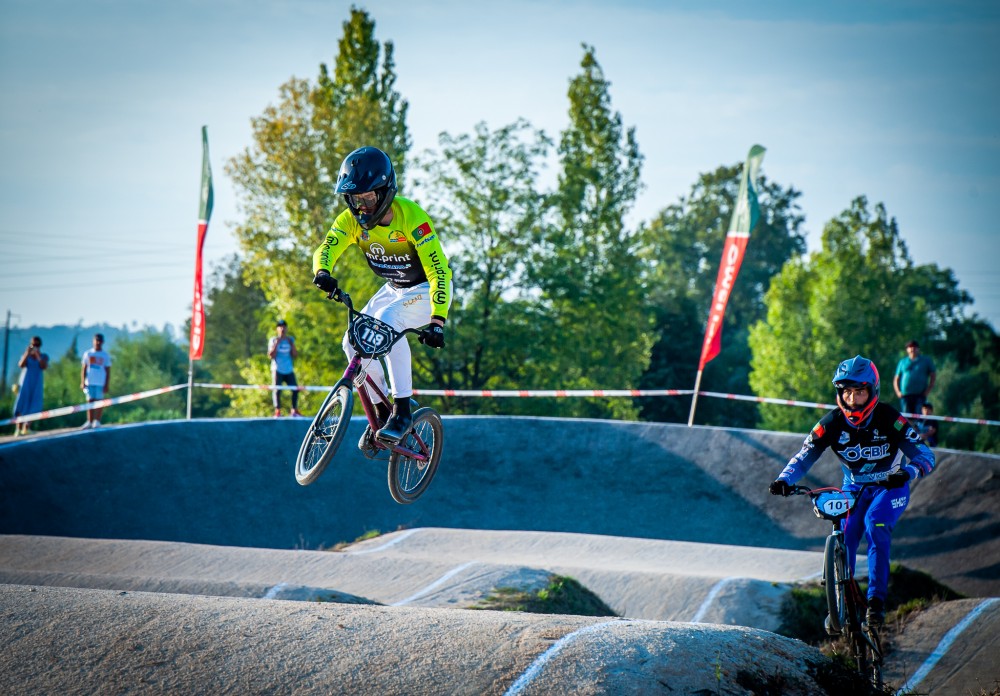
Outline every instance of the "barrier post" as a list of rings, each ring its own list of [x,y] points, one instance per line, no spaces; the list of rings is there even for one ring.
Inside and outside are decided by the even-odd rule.
[[[192,403],[193,381],[193,359],[189,358],[189,365],[187,391],[187,405],[186,416],[187,420],[190,420],[192,415]]]
[[[703,369],[698,369],[696,377],[696,381],[693,392],[691,405],[687,426],[692,428],[696,405],[700,387],[700,383],[703,373]]]

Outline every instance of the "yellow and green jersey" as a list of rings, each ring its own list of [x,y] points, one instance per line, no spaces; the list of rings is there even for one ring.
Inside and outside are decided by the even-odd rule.
[[[371,230],[363,229],[349,210],[344,210],[334,221],[323,242],[315,251],[313,257],[313,274],[322,269],[332,272],[334,265],[350,244],[359,246],[373,272],[398,287],[410,287],[429,281],[432,316],[446,319],[450,303],[451,285],[451,272],[448,261],[427,213],[415,203],[397,195],[392,202],[392,222],[387,226],[377,226]]]

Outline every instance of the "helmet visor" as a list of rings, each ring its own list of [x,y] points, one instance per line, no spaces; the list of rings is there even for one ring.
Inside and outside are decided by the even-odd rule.
[[[378,193],[373,191],[356,194],[348,194],[347,199],[351,206],[364,213],[370,213],[376,209],[378,202]]]

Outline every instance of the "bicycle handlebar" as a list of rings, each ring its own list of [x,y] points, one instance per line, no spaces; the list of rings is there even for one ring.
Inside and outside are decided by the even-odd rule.
[[[811,489],[807,486],[797,485],[792,486],[789,495],[809,495],[814,498],[821,493],[829,491],[850,494],[855,498],[859,497],[865,489],[873,486],[884,487],[883,483],[870,482],[861,484],[857,490],[846,490],[835,487],[822,487],[815,489]]]
[[[341,303],[345,305],[349,312],[349,324],[353,323],[356,317],[363,316],[369,316],[355,309],[351,297],[347,292],[338,287],[333,291],[327,294],[327,299],[333,300]],[[430,332],[425,328],[407,328],[401,331],[395,331],[395,335],[389,346],[390,347],[408,333],[412,333],[421,336],[425,336]]]

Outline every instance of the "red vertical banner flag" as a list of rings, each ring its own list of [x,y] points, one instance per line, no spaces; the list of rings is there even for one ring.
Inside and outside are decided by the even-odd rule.
[[[719,354],[721,345],[721,333],[724,314],[735,280],[740,269],[750,234],[760,216],[759,206],[754,184],[765,152],[762,146],[754,145],[750,150],[743,168],[738,196],[725,242],[717,278],[712,297],[698,370],[703,370],[705,365]]]
[[[207,126],[202,126],[203,158],[198,226],[193,300],[189,355],[191,360],[201,359],[205,341],[205,317],[203,301],[203,249],[213,205],[213,190],[207,134]]]
[[[726,237],[716,283],[713,291],[689,416],[688,425],[693,425],[698,394],[705,365],[719,354],[721,347],[721,333],[725,310],[743,259],[750,234],[759,219],[760,213],[755,184],[763,157],[766,149],[759,145],[754,145],[750,150],[743,167],[737,200]]]

